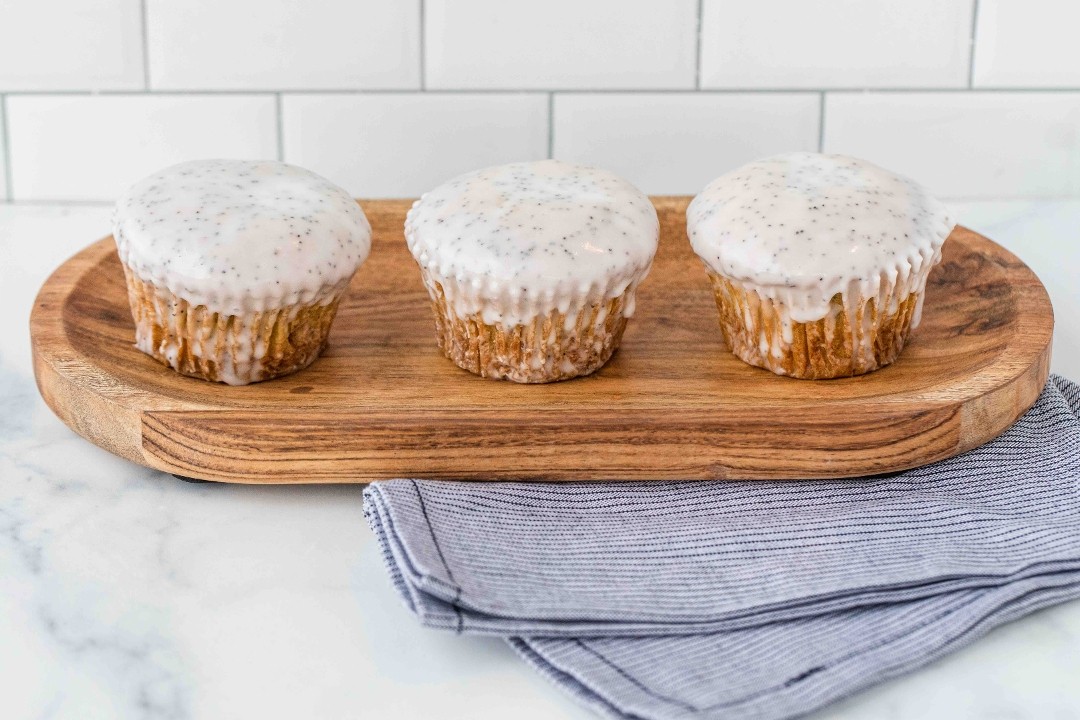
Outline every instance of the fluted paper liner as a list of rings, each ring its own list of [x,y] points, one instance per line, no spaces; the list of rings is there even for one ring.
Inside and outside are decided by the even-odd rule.
[[[633,289],[606,301],[586,303],[570,324],[567,316],[557,310],[537,316],[525,324],[508,325],[484,323],[480,312],[463,317],[456,314],[439,282],[427,276],[425,281],[430,290],[439,349],[461,368],[484,377],[509,380],[521,383],[543,383],[564,380],[592,373],[604,365],[618,347],[627,321],[624,312]]]
[[[142,280],[125,266],[129,300],[136,327],[136,347],[183,375],[235,385],[242,385],[282,376],[307,367],[317,358],[324,348],[340,299],[340,288],[315,302],[288,305],[277,309],[228,315],[211,311],[204,305],[193,305],[169,291]]]
[[[887,293],[875,298],[857,298],[846,303],[840,292],[833,296],[826,316],[817,321],[802,323],[786,320],[783,308],[770,299],[761,297],[755,291],[709,270],[720,318],[720,326],[726,343],[735,355],[749,364],[767,369],[777,374],[806,379],[822,379],[860,375],[893,363],[907,342],[923,291],[911,292],[904,298],[893,298]],[[882,312],[882,308],[897,307],[894,313]],[[785,334],[785,321],[791,329]]]

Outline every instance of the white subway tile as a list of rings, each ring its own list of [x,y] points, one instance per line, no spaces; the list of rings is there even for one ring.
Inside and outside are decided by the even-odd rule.
[[[562,160],[582,162],[604,167],[623,175],[645,192],[656,194],[691,194],[699,192],[707,183],[723,173],[753,159],[785,151],[818,149],[819,94],[803,93],[732,94],[722,93],[664,93],[660,94],[556,94],[554,106],[554,156]]]
[[[547,156],[547,99],[545,95],[507,94],[415,94],[286,95],[283,100],[283,131],[285,160],[324,175],[360,197],[409,197],[419,195],[451,177],[476,168],[515,161],[539,159]]]
[[[150,71],[151,86],[156,89],[294,89],[419,88],[420,24],[419,0],[321,0],[309,3],[288,0],[147,0]]]
[[[1080,87],[1080,45],[1077,41],[1077,34],[1080,29],[1080,4],[1072,0],[980,0],[976,33],[974,83],[977,87],[1006,86],[1021,87]]]
[[[140,0],[52,0],[3,0],[0,4],[0,90],[80,90],[141,89],[144,83]]]
[[[579,89],[612,88],[690,89],[694,86],[696,47],[696,0],[588,0],[545,0],[541,2],[507,2],[503,0],[426,0],[426,76],[428,88],[505,89]]]
[[[5,152],[5,145],[3,141],[5,134],[5,126],[4,117],[6,113],[4,106],[5,99],[0,96],[0,202],[4,202],[7,198],[8,187],[6,180],[7,158]]]
[[[894,2],[868,2],[864,0],[771,0],[767,2],[748,2],[744,0],[704,0],[702,21],[701,82],[704,88],[778,88],[963,87],[967,82],[973,0],[906,0]]]
[[[1019,196],[1060,196],[1080,193],[1080,93],[933,92],[925,93],[830,93],[826,96],[824,150],[860,156],[918,180],[943,197],[972,198]]]
[[[216,157],[251,159],[275,157],[277,144],[275,106],[273,96],[122,95],[106,96],[10,96],[7,101],[14,199],[55,200],[113,200],[131,183],[162,167],[189,159]]]

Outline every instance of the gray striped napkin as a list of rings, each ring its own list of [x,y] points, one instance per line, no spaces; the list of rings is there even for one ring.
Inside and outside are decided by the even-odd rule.
[[[466,483],[402,480],[376,483],[365,490],[365,514],[378,539],[393,581],[421,622],[430,627],[503,635],[535,667],[584,702],[617,718],[785,718],[800,715],[883,679],[913,669],[967,643],[997,625],[1045,606],[1080,596],[1080,386],[1053,376],[1035,406],[997,440],[953,459],[904,473],[853,480],[800,482],[695,482],[584,484]]]

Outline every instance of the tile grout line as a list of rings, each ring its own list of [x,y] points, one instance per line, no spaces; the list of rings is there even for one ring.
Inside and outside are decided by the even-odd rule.
[[[697,7],[696,47],[695,64],[695,90],[701,90],[701,72],[702,44],[703,6],[704,0],[697,0]]]
[[[47,198],[25,198],[21,200],[12,200],[5,204],[17,207],[39,207],[43,205],[50,205],[62,207],[112,207],[116,202],[105,200],[51,200]]]
[[[288,88],[260,89],[216,89],[194,90],[186,89],[120,90],[12,90],[4,94],[11,97],[34,96],[72,96],[103,97],[118,96],[245,96],[272,95],[276,93],[303,95],[393,95],[417,94],[444,95],[540,95],[552,93],[590,95],[747,95],[843,93],[852,94],[913,94],[922,93],[945,94],[949,93],[964,94],[972,93],[1047,94],[1080,93],[1080,85],[1051,87],[982,86],[978,88],[956,87],[806,87],[774,88],[708,88],[699,90],[670,88],[517,88],[437,89],[393,88],[371,89],[345,88],[334,89]]]
[[[1080,200],[1080,195],[1052,193],[1050,194],[1020,194],[1016,195],[1002,194],[967,196],[942,195],[939,199],[946,202],[965,203],[1047,202],[1077,204]],[[45,206],[72,207],[111,207],[116,203],[105,200],[30,198],[6,200],[0,199],[0,206],[33,207]],[[379,197],[368,198],[380,200],[401,200],[401,196]],[[684,196],[691,197],[690,193]]]
[[[424,92],[427,88],[426,83],[426,45],[427,41],[426,24],[426,4],[425,0],[419,0],[419,72],[420,90]]]
[[[818,142],[817,151],[820,153],[824,152],[824,140],[825,118],[825,111],[826,93],[823,91],[819,93],[819,113]]]
[[[112,207],[116,202],[99,200],[58,199],[36,198],[26,198],[24,199],[13,199],[7,202],[8,205],[19,207],[51,206],[74,207]]]
[[[13,187],[10,145],[10,132],[7,109],[7,96],[0,93],[0,131],[0,151],[3,155],[3,166],[2,170],[5,184],[5,191],[4,195],[5,201],[10,203],[14,200],[13,193]]]
[[[284,163],[284,148],[283,125],[283,113],[282,109],[283,103],[282,93],[275,93],[276,136],[276,144],[277,160]]]
[[[548,123],[547,156],[550,160],[554,158],[553,149],[554,151],[554,91],[548,94],[547,110],[548,108]]]
[[[974,80],[977,24],[979,12],[979,4],[980,0],[973,0],[969,48],[969,59],[968,78],[967,85],[968,89],[973,89],[973,84]]]
[[[141,0],[141,23],[142,45],[143,57],[142,57],[144,89],[150,91],[149,43],[148,34],[148,0]]]

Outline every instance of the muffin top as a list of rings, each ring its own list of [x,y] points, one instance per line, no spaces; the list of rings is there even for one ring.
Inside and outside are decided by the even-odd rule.
[[[369,253],[371,230],[364,213],[346,192],[320,176],[300,168],[272,161],[199,160],[168,167],[136,183],[118,200],[113,217],[113,231],[121,260],[141,279],[195,304],[227,314],[278,308],[301,302],[315,302],[348,281]]]
[[[834,294],[848,292],[854,282],[865,296],[874,296],[884,277],[903,288],[928,272],[955,223],[950,212],[919,184],[860,159],[839,155],[791,152],[747,164],[713,181],[693,200],[687,211],[687,228],[692,247],[710,269],[721,275],[747,284],[764,296],[782,299],[797,322],[808,322],[824,317]]]
[[[584,296],[596,300],[618,296],[648,271],[657,247],[659,227],[655,209],[647,197],[630,183],[609,171],[552,160],[501,165],[464,174],[423,195],[408,213],[405,230],[409,248],[421,267],[429,271],[461,314],[484,311],[485,322],[522,322],[557,308],[565,312]]]

